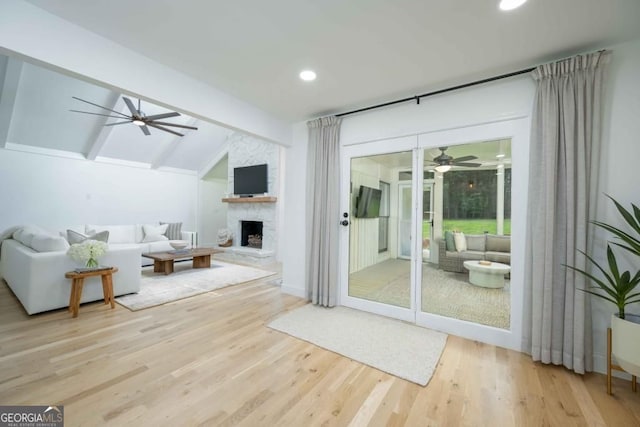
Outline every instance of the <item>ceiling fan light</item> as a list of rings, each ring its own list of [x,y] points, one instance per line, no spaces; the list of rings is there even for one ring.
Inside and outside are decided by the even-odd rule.
[[[145,126],[145,122],[139,119],[135,119],[131,122],[134,124],[141,127],[141,126]]]
[[[435,169],[437,172],[444,173],[450,170],[451,169],[451,165],[439,165],[435,167]]]

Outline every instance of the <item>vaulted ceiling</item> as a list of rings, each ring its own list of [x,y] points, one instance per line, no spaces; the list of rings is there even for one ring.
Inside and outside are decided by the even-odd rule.
[[[103,125],[121,120],[95,115],[76,113],[69,110],[78,110],[102,114],[113,114],[108,111],[82,102],[72,98],[77,97],[121,113],[130,114],[120,93],[13,58],[0,55],[0,144],[10,148],[62,154],[79,154],[91,160],[99,159],[124,161],[144,167],[155,168],[174,168],[205,173],[210,161],[219,155],[232,131],[185,115],[164,120],[173,123],[195,126],[198,130],[179,130],[183,138],[149,127],[151,135],[144,135],[139,127],[130,123],[114,126]],[[171,111],[142,100],[141,108],[145,115],[165,113]]]

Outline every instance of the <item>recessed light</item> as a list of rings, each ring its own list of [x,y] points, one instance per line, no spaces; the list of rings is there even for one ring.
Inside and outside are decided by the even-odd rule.
[[[312,81],[316,79],[316,73],[313,71],[309,70],[305,70],[301,72],[300,72],[299,76],[302,80],[307,81]]]
[[[505,154],[498,154],[497,153],[496,158],[504,158],[505,156]]]
[[[507,11],[515,9],[523,5],[527,0],[501,0],[499,4],[499,8],[504,11]]]

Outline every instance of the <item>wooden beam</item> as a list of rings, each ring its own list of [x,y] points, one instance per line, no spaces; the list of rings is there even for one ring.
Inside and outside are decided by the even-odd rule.
[[[16,98],[21,77],[23,61],[17,59],[12,57],[8,57],[7,62],[4,80],[2,83],[2,90],[0,94],[0,148],[5,148],[8,141],[10,127],[13,116]]]

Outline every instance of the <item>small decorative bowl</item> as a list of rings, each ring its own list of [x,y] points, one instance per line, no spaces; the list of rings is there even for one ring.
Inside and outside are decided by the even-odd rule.
[[[169,242],[170,246],[176,250],[179,250],[184,249],[188,246],[188,242],[183,240],[174,240]]]

